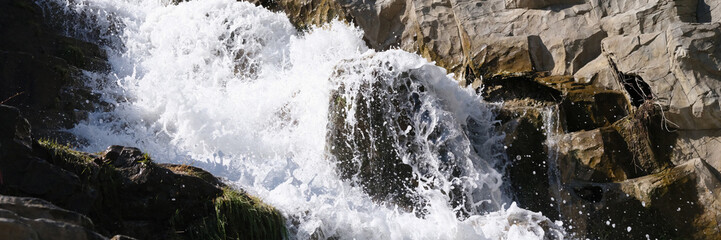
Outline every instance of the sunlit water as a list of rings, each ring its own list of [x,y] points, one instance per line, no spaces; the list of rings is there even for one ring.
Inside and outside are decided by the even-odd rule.
[[[247,3],[228,0],[202,0],[174,5],[156,1],[128,0],[46,0],[42,4],[65,30],[68,35],[99,43],[107,50],[112,70],[108,74],[87,72],[88,82],[110,107],[102,107],[70,131],[88,142],[85,151],[100,151],[112,144],[137,146],[159,161],[200,166],[274,205],[286,216],[292,237],[306,240],[313,235],[346,239],[536,239],[553,236],[562,238],[562,231],[543,216],[516,207],[503,191],[502,170],[503,165],[502,138],[493,131],[493,114],[473,91],[460,88],[444,70],[416,55],[398,50],[376,52],[365,47],[360,30],[339,21],[302,33],[297,32],[282,13],[274,13]],[[414,149],[397,147],[403,162],[411,164],[419,183],[412,191],[423,197],[425,203],[422,215],[406,211],[392,204],[372,200],[352,179],[341,179],[333,157],[328,154],[329,106],[332,92],[342,87],[349,100],[363,91],[358,86],[376,81],[393,82],[409,72],[424,89],[420,94],[419,115],[394,135],[395,140],[412,129],[419,129],[413,140],[418,146]],[[461,188],[467,203],[454,207],[448,194],[454,188]],[[345,124],[354,125],[356,105],[349,104]],[[448,160],[460,170],[455,174],[443,170]],[[430,134],[435,129],[443,134]],[[446,149],[441,155],[439,145]]]

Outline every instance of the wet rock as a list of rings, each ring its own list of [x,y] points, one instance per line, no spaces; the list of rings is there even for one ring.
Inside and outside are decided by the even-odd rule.
[[[369,83],[364,83],[356,95],[348,99],[344,85],[331,95],[332,102],[329,110],[331,123],[328,141],[330,145],[329,152],[337,162],[341,177],[348,179],[354,179],[356,184],[361,185],[365,191],[379,201],[387,201],[396,203],[410,210],[417,208],[421,209],[423,204],[420,196],[416,196],[412,189],[417,186],[411,165],[404,163],[401,158],[402,154],[396,146],[400,144],[412,149],[419,149],[415,142],[416,130],[411,128],[413,117],[420,108],[420,102],[418,93],[424,91],[423,86],[413,85],[411,76],[407,74],[391,84],[382,79]],[[351,104],[357,108],[353,114],[357,123],[352,125],[346,122],[349,113]],[[410,150],[409,154],[423,154]],[[402,134],[405,129],[410,129],[408,133]],[[391,88],[396,90],[392,92],[385,92]]]
[[[35,198],[29,199],[0,197],[0,209],[11,211],[9,220],[0,221],[0,227],[15,231],[19,239],[55,239],[48,236],[58,236],[62,239],[107,239],[96,233],[108,236],[120,234],[115,238],[126,239],[124,235],[145,239],[158,239],[163,238],[186,239],[208,238],[220,234],[234,238],[281,239],[285,231],[283,218],[275,209],[244,193],[230,189],[209,173],[198,168],[181,165],[156,165],[147,154],[134,147],[112,146],[98,155],[75,151],[67,146],[49,140],[33,141],[30,135],[30,126],[17,109],[0,104],[0,194]],[[52,202],[52,206],[43,200]]]
[[[553,169],[549,161],[548,150],[545,143],[547,133],[552,131],[546,131],[544,113],[535,108],[528,107],[524,108],[505,107],[500,109],[497,118],[501,124],[500,129],[505,135],[504,144],[506,148],[506,152],[510,162],[505,174],[510,182],[510,187],[514,195],[514,199],[521,207],[535,211],[542,212],[544,216],[554,219],[558,214],[557,208],[552,206],[555,202],[551,201],[551,196],[549,176],[549,169]]]
[[[387,60],[386,54],[396,54],[401,52],[387,52],[363,57],[364,62],[352,59],[340,64],[331,80],[339,84],[332,93],[329,109],[329,129],[326,148],[331,158],[336,164],[341,177],[361,187],[376,201],[397,205],[401,208],[422,215],[426,203],[421,193],[427,189],[438,190],[447,195],[460,218],[469,213],[481,212],[499,208],[498,201],[482,201],[501,196],[495,184],[501,185],[500,175],[496,171],[502,157],[490,156],[499,151],[500,146],[488,140],[497,137],[490,126],[491,114],[477,102],[469,101],[473,99],[472,93],[458,89],[456,83],[444,81],[445,73],[433,65],[406,65]],[[479,179],[485,184],[477,184]]]
[[[99,97],[93,94],[91,90],[84,85],[82,70],[104,71],[108,69],[106,53],[96,45],[64,36],[47,22],[50,12],[44,15],[43,11],[33,0],[10,0],[0,3],[0,36],[13,36],[0,39],[0,86],[0,103],[18,107],[26,113],[29,120],[35,127],[34,131],[37,136],[58,137],[64,134],[54,130],[72,127],[76,122],[84,118],[84,112],[94,109],[92,103],[99,102]]]
[[[297,29],[306,29],[312,26],[319,26],[328,23],[333,20],[336,19],[343,21],[351,22],[352,20],[350,16],[346,14],[345,10],[342,7],[342,1],[326,0],[305,0],[301,1],[291,0],[251,0],[247,1],[274,11],[283,11]]]
[[[679,166],[654,174],[617,183],[606,183],[596,184],[577,182],[569,186],[567,195],[564,195],[565,205],[563,214],[568,218],[573,220],[574,231],[581,236],[604,236],[610,238],[626,238],[630,239],[643,238],[673,239],[690,237],[694,239],[715,239],[719,237],[717,220],[720,206],[717,201],[721,185],[718,171],[710,167],[706,161],[694,158]]]
[[[633,157],[622,137],[611,128],[604,128],[588,131],[581,131],[562,135],[558,141],[558,168],[560,172],[561,182],[567,183],[573,180],[580,180],[594,182],[603,182],[620,181],[642,175],[634,168],[632,161]]]

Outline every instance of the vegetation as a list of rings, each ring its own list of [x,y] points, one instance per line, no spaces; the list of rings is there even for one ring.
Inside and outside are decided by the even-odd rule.
[[[75,173],[80,177],[88,177],[98,170],[98,165],[93,163],[94,156],[90,154],[78,151],[67,145],[57,143],[57,140],[41,139],[36,142],[44,151],[49,161],[57,166]]]
[[[187,234],[190,239],[287,239],[287,233],[284,218],[276,209],[260,201],[259,199],[226,187],[223,191],[222,195],[216,198],[213,202],[214,214],[204,218],[189,226]],[[183,220],[175,217],[176,223]]]
[[[197,200],[200,205],[194,209],[177,208],[170,214],[167,222],[172,228],[170,235],[164,236],[174,239],[284,239],[288,237],[283,216],[274,208],[264,203],[259,199],[228,187],[223,187],[217,196],[208,196],[207,200]],[[139,192],[129,193],[122,179],[126,178],[119,168],[115,168],[112,164],[98,162],[99,156],[78,151],[67,145],[60,144],[53,140],[41,139],[36,144],[35,150],[51,163],[76,174],[87,186],[95,189],[104,197],[90,216],[98,226],[112,226],[118,221],[122,221],[124,215],[121,210],[126,203],[122,203],[119,199],[126,199],[121,194],[139,194]],[[188,165],[154,164],[149,154],[143,153],[137,161],[144,168],[165,168],[175,173],[199,178],[217,187],[224,185],[211,174],[199,168]],[[163,187],[154,183],[146,182],[157,187],[156,197],[163,195]],[[162,210],[154,213],[156,217],[163,218]],[[121,230],[110,227],[107,231],[114,232]],[[160,204],[157,198],[152,204]]]

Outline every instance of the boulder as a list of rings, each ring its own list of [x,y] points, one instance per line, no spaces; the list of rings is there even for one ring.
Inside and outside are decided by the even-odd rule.
[[[620,181],[644,175],[633,166],[633,156],[623,138],[615,131],[611,128],[603,128],[587,131],[574,132],[560,136],[557,144],[558,158],[557,162],[560,175],[560,179],[562,183],[567,183],[573,180],[580,180],[594,182],[611,182]]]
[[[60,208],[42,199],[15,197],[0,195],[0,224],[4,237],[11,239],[76,239],[80,240],[91,239],[109,239],[93,231],[93,224],[91,220],[83,215]]]
[[[319,26],[330,22],[335,19],[348,21],[348,22],[352,21],[350,16],[348,16],[342,7],[340,1],[328,0],[250,0],[247,1],[262,6],[273,11],[279,11],[284,12],[296,28],[301,29],[306,29],[312,26]]]
[[[438,190],[447,195],[452,205],[461,216],[500,208],[500,195],[501,175],[495,170],[502,158],[497,156],[500,146],[489,140],[496,137],[491,124],[493,115],[477,101],[472,92],[458,88],[456,83],[447,81],[444,71],[419,59],[414,62],[408,60],[398,61],[396,56],[410,56],[400,51],[389,51],[347,60],[338,65],[330,81],[337,84],[331,95],[328,118],[329,122],[326,148],[331,160],[335,162],[340,176],[353,184],[363,188],[374,200],[397,205],[402,209],[422,215],[426,202],[421,188]]]
[[[30,132],[30,126],[16,108],[0,105],[0,194],[34,198],[17,198],[0,196],[0,227],[10,232],[20,239],[102,239],[106,236],[116,235],[114,239],[129,239],[124,235],[145,239],[204,239],[222,236],[233,238],[270,239],[281,239],[285,233],[284,219],[275,209],[241,191],[233,190],[206,171],[192,166],[166,164],[162,165],[155,164],[149,156],[134,147],[112,146],[98,155],[76,151],[67,146],[49,140],[33,141]]]

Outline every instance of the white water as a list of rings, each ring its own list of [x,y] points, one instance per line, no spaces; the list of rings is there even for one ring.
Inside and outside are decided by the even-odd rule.
[[[503,197],[501,175],[493,168],[501,165],[498,137],[491,133],[492,115],[472,90],[461,89],[445,71],[416,55],[398,50],[377,53],[367,48],[358,29],[339,22],[298,34],[284,15],[270,12],[247,3],[228,0],[206,0],[170,5],[155,1],[131,0],[48,0],[48,6],[58,2],[66,13],[77,17],[74,21],[85,23],[80,27],[68,27],[68,34],[105,44],[112,69],[111,74],[88,73],[89,83],[112,107],[110,111],[99,110],[70,131],[88,141],[87,151],[100,151],[112,144],[137,146],[159,161],[197,165],[205,168],[277,207],[287,217],[292,236],[303,240],[321,232],[326,237],[336,236],[344,239],[539,239],[549,235],[561,235],[555,228],[550,234],[539,225],[549,221],[539,214],[520,209]],[[417,176],[433,176],[433,187],[422,183],[414,190],[426,199],[425,217],[421,218],[388,204],[375,202],[358,187],[340,178],[326,148],[330,93],[342,84],[346,87],[373,80],[365,68],[376,68],[384,81],[392,81],[402,72],[415,72],[422,84],[428,87],[424,107],[430,114],[430,125],[450,128],[449,144],[456,149],[453,154],[464,173],[458,178],[439,170],[440,161],[433,147],[437,143],[422,143],[424,152],[417,153],[423,161],[423,173],[414,165]],[[446,194],[455,181],[460,181],[473,209],[461,209],[471,217],[459,219]],[[482,126],[468,133],[466,122],[469,116]],[[338,70],[346,70],[339,76],[333,74]],[[361,66],[360,72],[350,69]],[[474,209],[482,204],[484,209]]]

